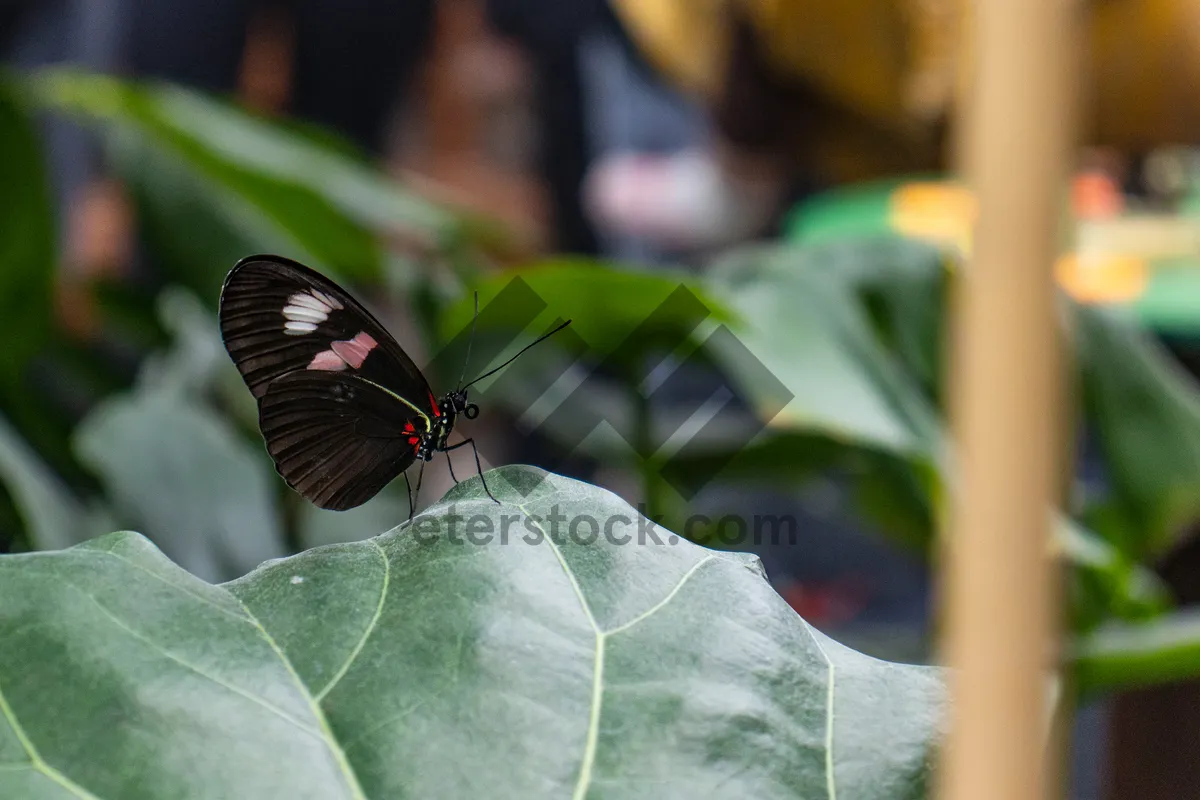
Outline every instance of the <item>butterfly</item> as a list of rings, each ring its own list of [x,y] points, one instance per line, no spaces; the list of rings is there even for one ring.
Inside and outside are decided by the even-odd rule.
[[[225,347],[257,403],[260,429],[277,471],[291,488],[322,509],[345,510],[364,504],[402,473],[416,461],[422,462],[417,484],[418,497],[425,464],[437,454],[471,445],[481,481],[483,474],[473,438],[448,443],[458,418],[476,419],[480,408],[469,400],[468,386],[498,371],[533,346],[570,324],[569,320],[535,340],[499,366],[464,385],[466,361],[456,389],[437,399],[421,371],[382,325],[361,303],[327,277],[297,262],[275,255],[254,255],[237,262],[224,281],[219,302],[219,323]],[[410,487],[410,520],[416,503]],[[474,321],[466,355],[474,338]],[[484,479],[484,491],[495,501]]]

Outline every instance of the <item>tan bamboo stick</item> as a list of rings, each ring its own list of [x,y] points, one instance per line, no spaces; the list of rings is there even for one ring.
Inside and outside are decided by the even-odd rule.
[[[941,800],[1032,800],[1049,796],[1057,775],[1047,758],[1047,667],[1058,620],[1056,584],[1046,554],[1060,456],[1060,356],[1051,267],[1059,251],[1074,128],[1077,3],[1064,0],[976,0],[972,10],[969,86],[962,118],[964,172],[978,199],[979,216],[970,262],[957,286],[950,395],[952,428],[956,445],[955,492],[945,550],[943,652],[951,667],[951,732],[942,754],[937,786]]]

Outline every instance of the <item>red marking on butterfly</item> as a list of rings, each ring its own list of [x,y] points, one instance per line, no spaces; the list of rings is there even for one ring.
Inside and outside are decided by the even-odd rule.
[[[428,393],[430,401],[431,406],[435,417],[441,416],[441,414],[438,403],[436,398],[431,391]]]
[[[409,434],[409,443],[413,445],[417,445],[421,439],[416,434],[415,428],[411,420],[405,422],[405,425],[402,431]]]
[[[354,369],[360,368],[369,354],[377,345],[377,341],[366,332],[360,332],[353,339],[345,341],[336,341],[331,344],[330,350],[322,351],[315,356],[306,368],[310,370],[337,371],[344,370],[347,366]]]

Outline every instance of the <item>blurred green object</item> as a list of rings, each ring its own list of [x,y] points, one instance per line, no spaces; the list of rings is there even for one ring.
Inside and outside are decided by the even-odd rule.
[[[880,234],[891,230],[889,219],[892,196],[896,189],[917,178],[913,176],[851,185],[829,190],[800,204],[789,212],[785,224],[785,237],[792,241],[814,245],[845,237],[850,238]]]
[[[118,525],[102,508],[88,508],[47,464],[43,462],[24,439],[4,420],[0,417],[0,481],[12,497],[24,528],[23,544],[34,550],[55,550],[69,547],[112,530]]]
[[[23,85],[31,99],[47,109],[65,112],[101,127],[112,162],[139,200],[140,219],[171,278],[212,299],[230,265],[251,252],[278,252],[339,276],[378,283],[382,278],[384,240],[405,241],[423,251],[448,253],[468,246],[509,246],[502,228],[477,215],[451,211],[409,192],[365,161],[298,128],[274,124],[201,93],[166,84],[129,82],[106,76],[52,68],[32,76]]]
[[[0,76],[0,324],[4,333],[0,357],[0,410],[28,435],[37,449],[55,455],[56,466],[61,466],[62,440],[56,420],[29,390],[31,370],[36,359],[51,347],[56,337],[54,325],[53,286],[56,267],[57,238],[51,197],[40,141],[18,91],[7,78]]]
[[[1116,621],[1109,622],[1075,643],[1070,654],[1078,690],[1084,694],[1126,690],[1193,679],[1200,674],[1200,610],[1186,609],[1148,623],[1134,624]]]
[[[168,796],[266,798],[577,798],[614,793],[629,800],[714,797],[789,800],[837,795],[868,800],[916,800],[925,795],[946,704],[942,670],[869,658],[828,638],[800,618],[770,586],[756,557],[708,550],[681,540],[672,546],[615,538],[639,528],[639,512],[608,491],[528,467],[510,466],[487,473],[502,506],[491,504],[477,477],[465,481],[409,525],[358,544],[328,547],[267,564],[235,582],[212,586],[181,570],[136,534],[114,534],[61,553],[0,558],[0,668],[5,716],[20,723],[25,749],[13,737],[0,778],[0,796],[31,800],[74,795],[138,800]],[[616,528],[588,545],[551,521],[560,517]],[[462,521],[469,508],[469,536],[485,543],[465,547]]]

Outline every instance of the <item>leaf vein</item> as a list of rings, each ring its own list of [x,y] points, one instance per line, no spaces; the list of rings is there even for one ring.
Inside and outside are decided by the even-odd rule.
[[[162,576],[129,559],[110,550],[96,548],[96,552],[102,553],[120,561],[166,585],[172,589],[183,593],[211,607],[232,618],[247,624],[254,624],[246,616],[237,614],[232,610],[222,606],[207,597],[192,590],[187,586],[173,583]]]
[[[116,625],[124,631],[177,664],[216,684],[257,704],[303,731],[312,735],[320,737],[320,732],[311,727],[260,697],[244,689],[238,687],[213,674],[170,651],[144,634],[131,627],[117,616],[94,596],[76,585],[68,583],[67,585],[76,590],[90,601]]]
[[[702,566],[716,558],[712,555],[708,555],[692,566],[680,579],[661,601],[632,619],[612,629],[604,632],[605,636],[611,636],[629,629],[653,615],[670,603],[683,587]]]
[[[581,587],[557,545],[541,525],[535,521],[534,525],[542,534],[567,577],[594,633],[595,645],[593,680],[590,703],[589,721],[579,775],[573,794],[573,800],[580,800],[586,796],[591,780],[591,774],[594,763],[598,741],[599,723],[602,704],[606,635],[599,627]],[[537,518],[521,504],[516,504],[517,508],[531,521]]]
[[[816,637],[812,636],[814,642],[828,666],[828,681],[826,701],[825,765],[828,800],[836,800],[836,779],[834,765],[834,711],[836,667]]]
[[[573,572],[570,568],[557,545],[538,521],[532,523],[542,534],[552,551],[569,581],[590,625],[597,636],[603,635],[596,621],[589,604]],[[519,504],[515,506],[528,518],[532,520],[538,518],[526,509],[523,505]]]
[[[8,722],[17,739],[25,750],[30,760],[30,766],[82,800],[100,800],[100,798],[77,784],[44,760],[17,719],[1,688],[0,690],[0,712]]]
[[[322,690],[314,696],[314,700],[319,704],[340,681],[348,671],[363,649],[370,637],[374,632],[382,615],[389,589],[390,579],[390,560],[381,546],[373,540],[368,540],[378,553],[383,562],[384,570],[378,602],[374,613],[362,635],[343,664]]]
[[[256,629],[279,659],[298,689],[309,704],[313,714],[319,725],[322,737],[340,769],[355,800],[368,800],[358,780],[347,759],[344,752],[335,739],[322,709],[300,677],[286,655],[266,629],[240,598],[234,595]]]

